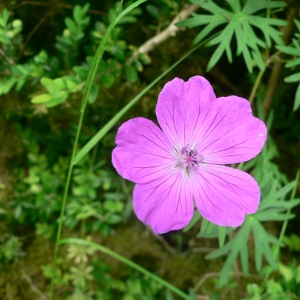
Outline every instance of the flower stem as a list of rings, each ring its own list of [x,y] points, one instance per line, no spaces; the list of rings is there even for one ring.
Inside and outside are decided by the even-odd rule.
[[[249,101],[251,105],[252,105],[256,94],[262,78],[265,71],[266,70],[260,70],[260,72],[258,74],[255,82],[250,95],[249,97]]]

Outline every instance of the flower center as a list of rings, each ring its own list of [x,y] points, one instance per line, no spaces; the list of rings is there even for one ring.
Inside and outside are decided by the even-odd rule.
[[[178,169],[185,170],[188,174],[193,170],[197,169],[198,166],[204,161],[204,157],[199,153],[198,153],[196,148],[192,148],[188,145],[179,150],[177,148],[176,151],[176,166]]]

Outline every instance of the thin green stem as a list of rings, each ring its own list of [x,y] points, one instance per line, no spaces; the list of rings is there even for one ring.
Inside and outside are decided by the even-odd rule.
[[[260,70],[258,74],[255,82],[249,97],[249,101],[251,105],[252,105],[257,92],[259,86],[262,78],[265,71],[266,70]]]
[[[72,162],[75,156],[76,149],[75,145],[77,145],[76,141],[78,141],[77,135],[78,137],[80,132],[81,131],[77,130],[76,138],[73,149],[72,154],[72,156],[68,172],[64,193],[61,210],[59,221],[58,229],[57,233],[56,242],[54,253],[54,257],[52,274],[51,285],[50,296],[50,300],[54,299],[53,298],[54,292],[54,287],[55,283],[54,282],[55,278],[57,261],[58,253],[58,247],[59,249],[58,243],[61,237],[63,218],[65,210],[67,197],[70,185],[71,177],[73,169],[73,165]]]
[[[134,269],[135,269],[140,272],[152,279],[161,284],[171,291],[187,300],[192,300],[195,298],[192,298],[182,291],[168,282],[154,274],[128,259],[117,253],[101,245],[88,241],[80,239],[74,238],[67,238],[59,241],[59,245],[64,244],[77,244],[82,245],[89,246],[109,255],[129,266]]]
[[[71,159],[66,182],[62,203],[57,233],[56,242],[54,253],[54,257],[52,274],[50,294],[50,300],[52,300],[54,295],[54,291],[56,268],[57,264],[58,250],[58,244],[61,238],[63,219],[65,211],[70,184],[73,171],[74,164],[73,162],[75,157],[80,134],[83,122],[84,114],[87,105],[88,97],[89,93],[97,71],[98,65],[102,57],[105,47],[106,42],[110,33],[112,29],[121,18],[129,11],[134,8],[134,4],[136,6],[147,0],[140,0],[135,3],[129,7],[118,16],[117,15],[121,7],[123,0],[121,1],[115,13],[112,24],[109,27],[98,48],[93,61],[91,70],[90,70],[87,81],[87,86],[82,102],[82,106],[80,112],[80,116],[75,139],[72,152]]]

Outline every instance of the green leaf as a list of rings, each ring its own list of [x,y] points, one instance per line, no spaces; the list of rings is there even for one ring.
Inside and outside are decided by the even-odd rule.
[[[113,84],[115,80],[115,76],[112,74],[103,74],[101,77],[102,82],[105,88],[110,88]]]
[[[43,77],[41,80],[41,82],[46,89],[49,93],[50,95],[55,96],[61,93],[61,87],[58,83],[51,79],[46,77]]]
[[[89,2],[88,4],[87,2],[82,8],[82,14],[85,15],[86,15],[90,6]]]
[[[262,264],[262,259],[261,242],[260,232],[259,229],[254,224],[252,227],[254,237],[254,241],[255,259],[255,266],[257,271],[260,271]]]
[[[300,106],[300,84],[299,84],[296,91],[295,100],[294,104],[293,109],[295,112]]]
[[[132,83],[136,82],[138,78],[138,76],[136,68],[131,65],[129,66],[125,66],[125,72],[128,80]]]
[[[77,34],[78,30],[76,23],[70,18],[66,18],[65,21],[67,27],[71,32],[73,35],[76,34]]]
[[[41,94],[31,99],[31,103],[37,104],[44,103],[48,101],[52,98],[51,95],[47,94]]]
[[[258,0],[247,0],[245,5],[243,9],[243,13],[244,12],[251,15],[252,14],[260,10],[268,8],[281,8],[287,5],[284,2],[280,1],[276,1]]]
[[[147,5],[146,8],[149,14],[153,17],[157,19],[161,18],[160,17],[159,9],[156,6],[152,5]]]
[[[31,71],[30,67],[27,65],[17,65],[16,67],[16,71],[21,74],[26,76],[30,75]]]
[[[238,240],[237,235],[236,238],[235,236],[236,240],[232,240],[230,241],[221,248],[217,250],[216,250],[209,254],[204,257],[207,259],[212,259],[216,258],[225,254],[233,248],[234,248],[233,245],[237,243],[235,242]]]
[[[5,94],[7,94],[12,88],[17,81],[17,79],[13,77],[10,77],[2,79],[0,81],[0,95]]]
[[[237,248],[239,247],[234,247],[228,256],[222,268],[219,280],[219,284],[221,288],[222,287],[228,282],[230,273],[233,267],[234,263],[237,258],[239,249]]]
[[[207,219],[203,218],[202,219],[202,220],[200,232],[201,234],[205,232],[207,228],[207,226],[209,223],[209,221]]]
[[[227,0],[227,1],[231,7],[234,13],[239,13],[241,10],[240,1],[238,0]]]
[[[19,92],[22,88],[26,82],[27,81],[27,77],[22,77],[24,78],[20,78],[17,82],[16,87],[16,91],[17,91]]]
[[[298,73],[296,73],[289,76],[284,79],[285,82],[299,82],[300,80],[300,72]]]
[[[220,249],[224,244],[226,235],[226,227],[222,226],[218,226],[219,241],[219,245]]]
[[[294,59],[290,61],[285,64],[285,67],[289,68],[294,67],[298,65],[300,65],[300,57],[295,59]],[[300,53],[300,48],[299,51]]]
[[[276,191],[274,190],[274,193],[270,193],[268,196],[263,199],[260,206],[258,211],[260,211],[265,208],[268,207],[269,207],[269,203],[272,201],[273,202],[277,201],[277,199],[280,199],[286,196],[293,188],[295,184],[295,181],[292,181],[280,189]],[[275,190],[276,185],[276,181],[273,186],[273,187]]]
[[[295,234],[291,234],[290,236],[285,236],[284,235],[283,240],[285,244],[289,249],[289,250],[294,251],[300,251],[300,236],[299,236]]]
[[[183,232],[187,232],[189,230],[199,221],[201,216],[198,210],[195,210],[192,220],[189,223],[183,230]]]
[[[200,6],[202,8],[206,10],[207,10],[213,14],[219,14],[221,15],[225,13],[225,15],[228,11],[220,7],[211,0],[191,0],[191,2],[196,4]]]
[[[117,224],[121,222],[122,220],[121,216],[116,214],[110,214],[106,220],[107,223],[110,224]]]
[[[241,245],[240,254],[241,264],[243,272],[247,277],[249,273],[249,268],[248,263],[249,265],[249,259],[248,244],[246,243],[242,243]]]
[[[212,56],[209,62],[208,63],[207,68],[207,72],[211,70],[219,60],[221,57],[225,49],[225,45],[224,44],[220,44],[217,48],[213,55]]]
[[[251,283],[253,284],[247,284],[247,292],[251,295],[259,295],[261,294],[261,290],[259,286],[257,284]],[[251,298],[251,300],[256,300],[256,298],[255,299]],[[258,300],[259,300],[259,298],[257,299]]]
[[[179,26],[183,26],[192,27],[206,25],[199,33],[194,40],[194,45],[200,41],[219,26],[225,24],[225,26],[218,37],[215,38],[208,46],[217,45],[216,49],[213,54],[206,69],[210,70],[219,60],[225,51],[229,62],[232,62],[231,42],[232,36],[235,35],[238,47],[237,52],[238,55],[242,53],[249,72],[252,72],[253,66],[253,59],[261,70],[265,70],[265,63],[261,56],[259,47],[266,48],[271,48],[271,40],[273,40],[279,45],[284,45],[281,37],[281,33],[278,27],[287,25],[286,21],[278,19],[262,17],[253,15],[254,12],[267,8],[279,8],[285,6],[281,1],[251,0],[245,1],[245,6],[241,8],[239,0],[227,0],[232,10],[233,11],[229,11],[220,7],[213,0],[191,0],[191,2],[197,4],[202,8],[209,11],[212,15],[208,15],[192,14],[192,17],[177,24]],[[252,26],[257,27],[265,38],[265,41],[259,38],[258,34],[253,30]]]
[[[56,106],[62,103],[66,100],[69,95],[69,93],[67,92],[61,92],[61,93],[55,96],[52,96],[50,100],[45,103],[46,107],[49,108]]]
[[[64,89],[72,93],[74,93],[83,88],[83,83],[77,78],[73,76],[63,76],[63,77],[55,79],[54,82],[59,84],[60,85],[62,89]]]
[[[216,23],[218,20],[220,23],[214,26],[216,27],[216,26],[226,22],[226,19],[223,17],[219,15],[207,15],[193,14],[194,17],[180,22],[176,23],[176,26],[183,27],[181,26],[191,28],[198,26],[212,23]]]
[[[213,229],[217,227],[216,225],[210,222],[208,222],[207,229],[206,228],[206,233],[209,234],[213,231]]]
[[[74,72],[76,72],[82,80],[86,80],[88,76],[89,70],[90,69],[86,66],[77,66],[73,67]]]
[[[299,49],[294,48],[296,47],[288,46],[276,46],[277,49],[282,52],[286,54],[297,56],[299,56]]]
[[[278,299],[278,295],[282,294],[283,293],[283,289],[280,283],[276,282],[272,279],[271,279],[267,281],[267,292],[268,294],[274,296],[269,298]],[[286,300],[285,298],[282,299]],[[279,299],[281,298],[280,296]]]
[[[124,206],[125,205],[121,202],[110,200],[106,200],[103,205],[103,207],[106,211],[113,212],[121,212],[123,210]]]
[[[264,240],[262,244],[263,249],[265,256],[266,259],[269,264],[273,269],[273,270],[277,270],[277,264],[275,260],[272,252],[268,243]]]
[[[0,17],[0,25],[1,27],[5,27],[9,18],[10,13],[8,11],[5,7],[4,9],[1,16]]]
[[[199,33],[196,37],[193,43],[194,45],[199,43],[213,30],[218,26],[226,22],[223,17],[219,16],[214,16],[215,18],[215,20],[211,22],[201,31]]]
[[[76,5],[73,11],[73,17],[75,21],[76,21],[79,25],[81,21],[84,16],[84,12],[83,14],[81,7],[78,5]]]
[[[95,82],[94,81],[90,91],[88,98],[88,102],[90,103],[94,103],[97,98],[99,91],[99,85]]]
[[[289,282],[294,279],[294,273],[292,269],[288,267],[281,263],[278,264],[279,270],[279,271],[284,278],[286,282]]]

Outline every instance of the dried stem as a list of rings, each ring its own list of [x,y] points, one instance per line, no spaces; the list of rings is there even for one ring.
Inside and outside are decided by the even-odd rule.
[[[243,297],[243,291],[240,277],[241,274],[239,270],[238,262],[236,259],[234,263],[234,268],[235,276],[237,280],[238,288],[240,299],[244,298]]]
[[[221,273],[219,272],[212,272],[210,273],[206,273],[195,286],[193,289],[196,292],[204,283],[207,279],[215,277],[220,277]],[[247,277],[256,279],[260,279],[263,277],[255,274],[248,274]],[[238,272],[238,276],[244,276],[246,275],[241,272]]]
[[[151,231],[151,233],[154,237],[156,239],[162,244],[169,253],[173,255],[177,253],[175,251],[162,236],[154,234],[154,233],[150,227],[146,225],[145,226],[150,233]]]
[[[32,291],[34,291],[40,298],[38,299],[47,300],[48,300],[48,297],[39,290],[41,289],[38,289],[38,288],[33,282],[31,278],[27,273],[24,267],[23,268],[22,273],[23,277],[26,281],[30,287]]]
[[[46,20],[51,14],[51,11],[48,11],[45,16],[37,23],[33,29],[29,34],[26,39],[26,40],[23,45],[19,55],[18,60],[22,57],[23,53],[27,46],[30,40],[35,33]]]
[[[212,272],[210,273],[206,273],[195,286],[194,289],[195,292],[202,286],[207,279],[214,277],[218,277],[220,276],[220,272]]]
[[[4,56],[8,63],[12,65],[15,65],[15,63],[7,54],[1,47],[0,50],[0,55]]]
[[[271,108],[274,96],[280,80],[283,67],[282,59],[284,55],[282,52],[279,57],[280,59],[277,61],[275,61],[272,70],[271,75],[270,75],[265,96],[263,101],[263,105],[265,118],[266,118]],[[284,43],[287,44],[291,37],[293,33],[294,25],[294,19],[296,18],[298,11],[294,8],[292,6],[289,10],[287,17],[287,22],[290,24],[287,26],[282,28],[282,34],[283,32],[282,38]]]
[[[175,24],[180,21],[184,20],[188,18],[192,12],[196,11],[199,7],[199,6],[193,4],[191,5],[185,5],[184,7],[173,20],[168,27],[158,34],[147,41],[137,49],[129,60],[129,64],[133,59],[138,58],[139,54],[145,54],[151,51],[152,50],[167,39],[171,37],[174,37],[178,31],[186,29],[183,27],[177,27]]]
[[[242,300],[243,292],[243,291],[241,283],[240,276],[241,274],[239,270],[238,262],[236,259],[234,262],[234,271],[238,286],[239,295]],[[233,232],[229,233],[229,239],[232,240],[233,238]]]

